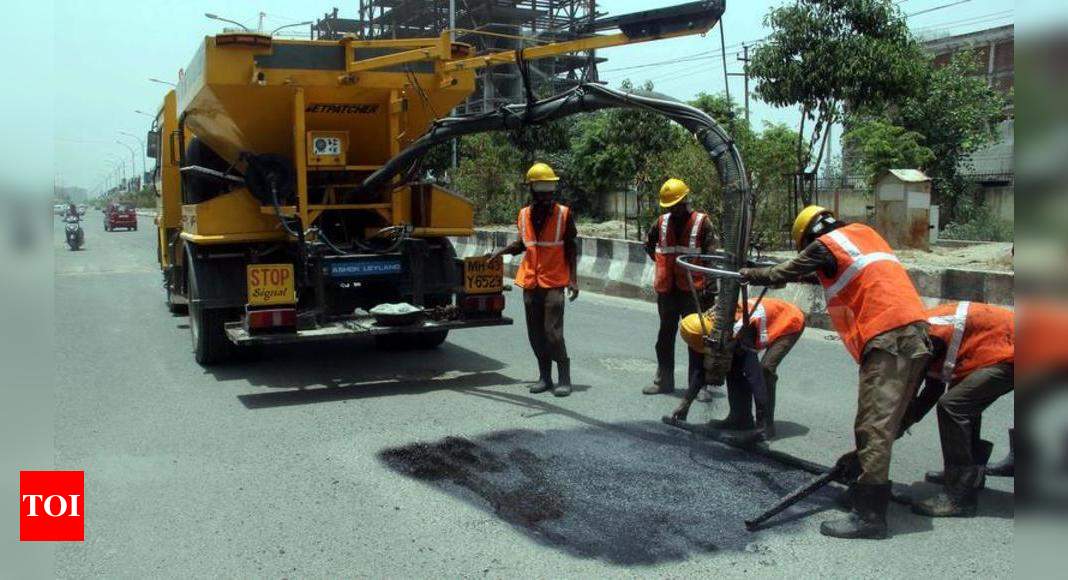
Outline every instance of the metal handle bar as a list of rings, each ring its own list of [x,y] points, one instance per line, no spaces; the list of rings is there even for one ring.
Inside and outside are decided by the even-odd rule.
[[[682,265],[686,270],[699,272],[717,277],[737,279],[741,277],[739,273],[734,271],[708,267],[690,263],[688,260],[713,260],[722,259],[722,256],[718,256],[709,254],[698,254],[696,255],[686,255],[680,256],[676,259],[676,263]]]

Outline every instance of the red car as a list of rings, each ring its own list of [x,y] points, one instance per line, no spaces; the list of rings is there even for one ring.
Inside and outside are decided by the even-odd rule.
[[[113,202],[108,204],[104,211],[104,229],[107,231],[113,231],[117,228],[124,228],[128,230],[137,230],[137,217],[135,207],[131,204]]]

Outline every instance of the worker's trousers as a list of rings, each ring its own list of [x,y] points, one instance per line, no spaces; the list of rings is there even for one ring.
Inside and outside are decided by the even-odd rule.
[[[773,392],[777,383],[778,376],[777,369],[785,357],[794,347],[804,331],[804,326],[799,332],[781,336],[769,345],[760,359],[760,363],[763,370],[764,380],[766,386],[769,392]]]
[[[974,441],[978,439],[978,423],[984,410],[997,399],[1013,390],[1014,386],[1014,363],[1002,363],[978,369],[948,389],[940,398],[937,404],[938,425],[943,455],[946,467],[956,467],[973,466],[978,463],[974,455]]]
[[[889,471],[892,447],[898,433],[905,412],[926,372],[931,356],[931,348],[925,324],[917,324],[901,329],[896,329],[873,338],[866,346],[860,362],[858,407],[854,427],[856,447],[862,470],[857,482],[864,484],[881,484],[889,482]]]
[[[655,348],[658,368],[663,376],[669,380],[673,377],[675,362],[675,342],[681,317],[697,312],[697,307],[690,292],[676,290],[669,293],[657,293],[657,304],[659,319],[659,328]]]
[[[566,361],[568,357],[563,333],[565,300],[564,288],[534,288],[524,290],[523,295],[527,330],[530,343],[536,357],[540,360]]]

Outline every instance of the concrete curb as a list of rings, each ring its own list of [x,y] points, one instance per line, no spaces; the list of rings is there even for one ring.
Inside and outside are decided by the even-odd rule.
[[[640,242],[599,238],[580,237],[578,269],[581,290],[627,298],[655,301],[656,297],[652,287],[654,264],[648,259]],[[966,300],[982,302],[1014,308],[1014,273],[996,271],[909,267],[908,272],[926,305],[930,307],[943,302]],[[823,293],[819,287],[801,284],[792,284],[781,290],[768,291],[768,295],[791,301],[803,309],[809,319],[809,326],[830,329]],[[473,236],[452,238],[457,254],[462,257],[478,256],[507,245],[517,238],[515,233],[479,231]],[[522,256],[505,256],[505,274],[513,277]]]

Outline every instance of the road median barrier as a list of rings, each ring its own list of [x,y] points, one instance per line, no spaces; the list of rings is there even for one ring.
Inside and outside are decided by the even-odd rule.
[[[581,290],[613,296],[651,301],[656,299],[652,286],[655,269],[653,261],[648,258],[641,242],[579,236],[578,241],[578,272]],[[931,307],[944,302],[966,300],[989,303],[1012,309],[1014,304],[1014,272],[944,267],[928,267],[906,264],[909,275],[927,306]],[[817,285],[791,284],[784,289],[769,291],[768,295],[794,302],[805,312],[810,326],[826,329],[831,329],[822,290]],[[480,256],[507,245],[516,239],[516,234],[502,231],[478,231],[472,236],[452,238],[459,257]],[[504,256],[505,276],[514,276],[521,260],[520,256]]]

